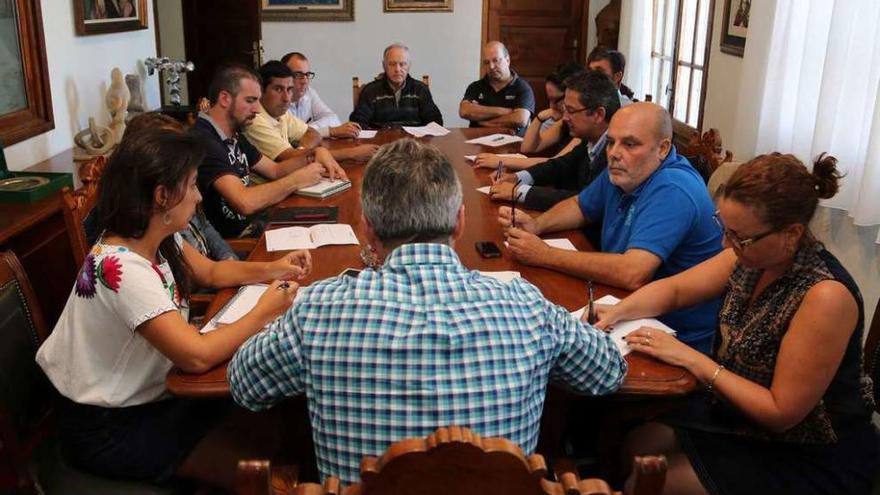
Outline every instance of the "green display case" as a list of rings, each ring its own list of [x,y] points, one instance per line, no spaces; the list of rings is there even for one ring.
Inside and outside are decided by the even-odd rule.
[[[12,172],[8,170],[4,151],[0,141],[0,202],[36,202],[65,187],[73,187],[73,181],[72,174],[68,173],[34,172]]]

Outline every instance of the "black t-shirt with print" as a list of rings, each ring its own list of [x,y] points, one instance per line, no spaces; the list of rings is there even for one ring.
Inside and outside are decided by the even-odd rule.
[[[200,139],[205,147],[206,155],[198,169],[197,183],[203,198],[203,207],[208,220],[224,238],[236,238],[250,225],[250,219],[234,211],[213,185],[218,178],[225,175],[236,175],[246,187],[250,184],[249,172],[251,167],[260,161],[262,154],[241,134],[230,140],[224,141],[211,122],[199,116],[191,132]]]

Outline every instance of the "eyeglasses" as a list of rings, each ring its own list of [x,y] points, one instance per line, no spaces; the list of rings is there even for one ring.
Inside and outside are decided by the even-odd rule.
[[[586,108],[586,107],[578,109],[573,109],[567,106],[564,106],[563,109],[564,113],[569,115],[573,115],[578,113],[585,112],[589,111],[591,109]],[[589,115],[593,112],[586,114]]]
[[[307,79],[310,80],[314,79],[314,78],[316,74],[315,73],[310,71],[308,72],[304,72],[295,71],[293,74],[294,79],[299,80]]]
[[[713,216],[714,221],[733,247],[740,251],[744,250],[749,246],[776,232],[776,230],[771,230],[758,235],[743,239],[732,231],[724,227],[723,223],[720,218],[718,210],[716,211]]]

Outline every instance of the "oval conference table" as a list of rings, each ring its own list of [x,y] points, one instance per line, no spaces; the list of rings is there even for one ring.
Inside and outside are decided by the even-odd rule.
[[[584,280],[555,271],[521,264],[504,247],[504,235],[497,221],[497,212],[499,205],[476,188],[490,184],[490,169],[475,168],[463,157],[483,152],[516,153],[519,143],[495,148],[466,143],[470,139],[494,133],[500,129],[468,129],[454,129],[446,136],[420,138],[440,149],[454,165],[462,184],[466,216],[465,235],[455,244],[455,249],[465,267],[483,271],[517,271],[527,280],[539,288],[547,299],[572,311],[584,307],[588,298]],[[636,398],[683,396],[693,390],[696,384],[694,376],[682,368],[671,366],[634,351],[627,356],[628,373],[623,385],[615,396]],[[291,195],[278,206],[339,206],[338,222],[350,224],[362,245],[367,243],[360,220],[359,192],[365,164],[341,163],[352,183],[351,189],[322,200]],[[175,396],[198,398],[221,398],[230,396],[225,363],[203,374],[189,374],[175,368],[169,372],[166,382],[168,390]],[[364,268],[360,255],[360,246],[326,246],[312,250],[313,271],[302,285],[337,275],[347,268]],[[327,140],[324,145],[332,149],[343,148],[366,143],[383,144],[409,135],[401,130],[381,130],[373,140]],[[580,250],[594,250],[584,235],[577,230],[549,234],[545,238],[567,238]],[[285,252],[267,252],[264,235],[249,256],[248,260],[263,261],[280,258]],[[502,251],[501,257],[489,259],[481,258],[474,247],[477,241],[493,241]],[[220,290],[207,309],[206,320],[214,315],[235,293],[234,289]],[[594,294],[597,299],[606,294],[624,298],[628,291],[594,283]]]

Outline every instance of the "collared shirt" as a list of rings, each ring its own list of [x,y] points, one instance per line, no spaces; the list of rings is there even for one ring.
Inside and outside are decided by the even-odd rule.
[[[517,178],[520,180],[520,185],[517,189],[517,195],[516,199],[518,203],[523,203],[531,187],[535,182],[531,173],[526,169],[516,173]],[[588,164],[594,162],[599,152],[604,152],[607,136],[607,129],[596,141],[595,143],[589,143],[587,151],[589,160]]]
[[[227,370],[231,391],[236,403],[253,410],[268,408],[284,397],[306,393],[321,476],[336,475],[346,484],[358,480],[360,459],[365,455],[380,455],[392,442],[409,437],[423,437],[443,425],[467,426],[484,436],[504,436],[530,453],[535,449],[547,380],[560,380],[581,393],[604,394],[617,390],[626,374],[626,363],[608,335],[572,318],[568,311],[545,300],[538,289],[521,278],[505,284],[465,268],[449,245],[427,243],[403,245],[393,251],[379,270],[366,269],[356,278],[341,276],[321,281],[302,289],[293,307],[269,328],[249,339],[234,356]]]
[[[309,126],[317,130],[323,138],[330,138],[330,128],[341,125],[340,120],[333,110],[321,99],[315,89],[310,86],[308,91],[297,101],[291,103],[290,108],[290,112]]]
[[[260,105],[260,110],[251,125],[246,128],[245,133],[249,141],[263,154],[275,160],[283,152],[291,148],[294,143],[298,143],[309,129],[305,122],[296,117],[289,112],[285,112],[279,117],[273,117]]]
[[[673,145],[665,159],[650,176],[632,191],[628,193],[611,183],[607,167],[577,198],[584,218],[602,222],[601,243],[602,252],[623,253],[629,249],[640,249],[652,253],[662,261],[651,280],[663,278],[682,272],[712,257],[721,251],[721,233],[713,218],[715,208],[701,177],[684,156],[678,155]],[[709,351],[717,326],[720,301],[718,298],[666,314],[659,319],[678,332],[679,339],[704,353]]]
[[[470,84],[466,90],[463,100],[475,102],[480,105],[516,109],[522,108],[529,112],[529,120],[535,112],[535,99],[533,91],[530,85],[511,70],[511,79],[504,87],[497,91],[492,86],[487,76]],[[517,134],[521,136],[525,133],[526,126],[516,129]],[[479,127],[478,121],[470,121],[470,127]]]

